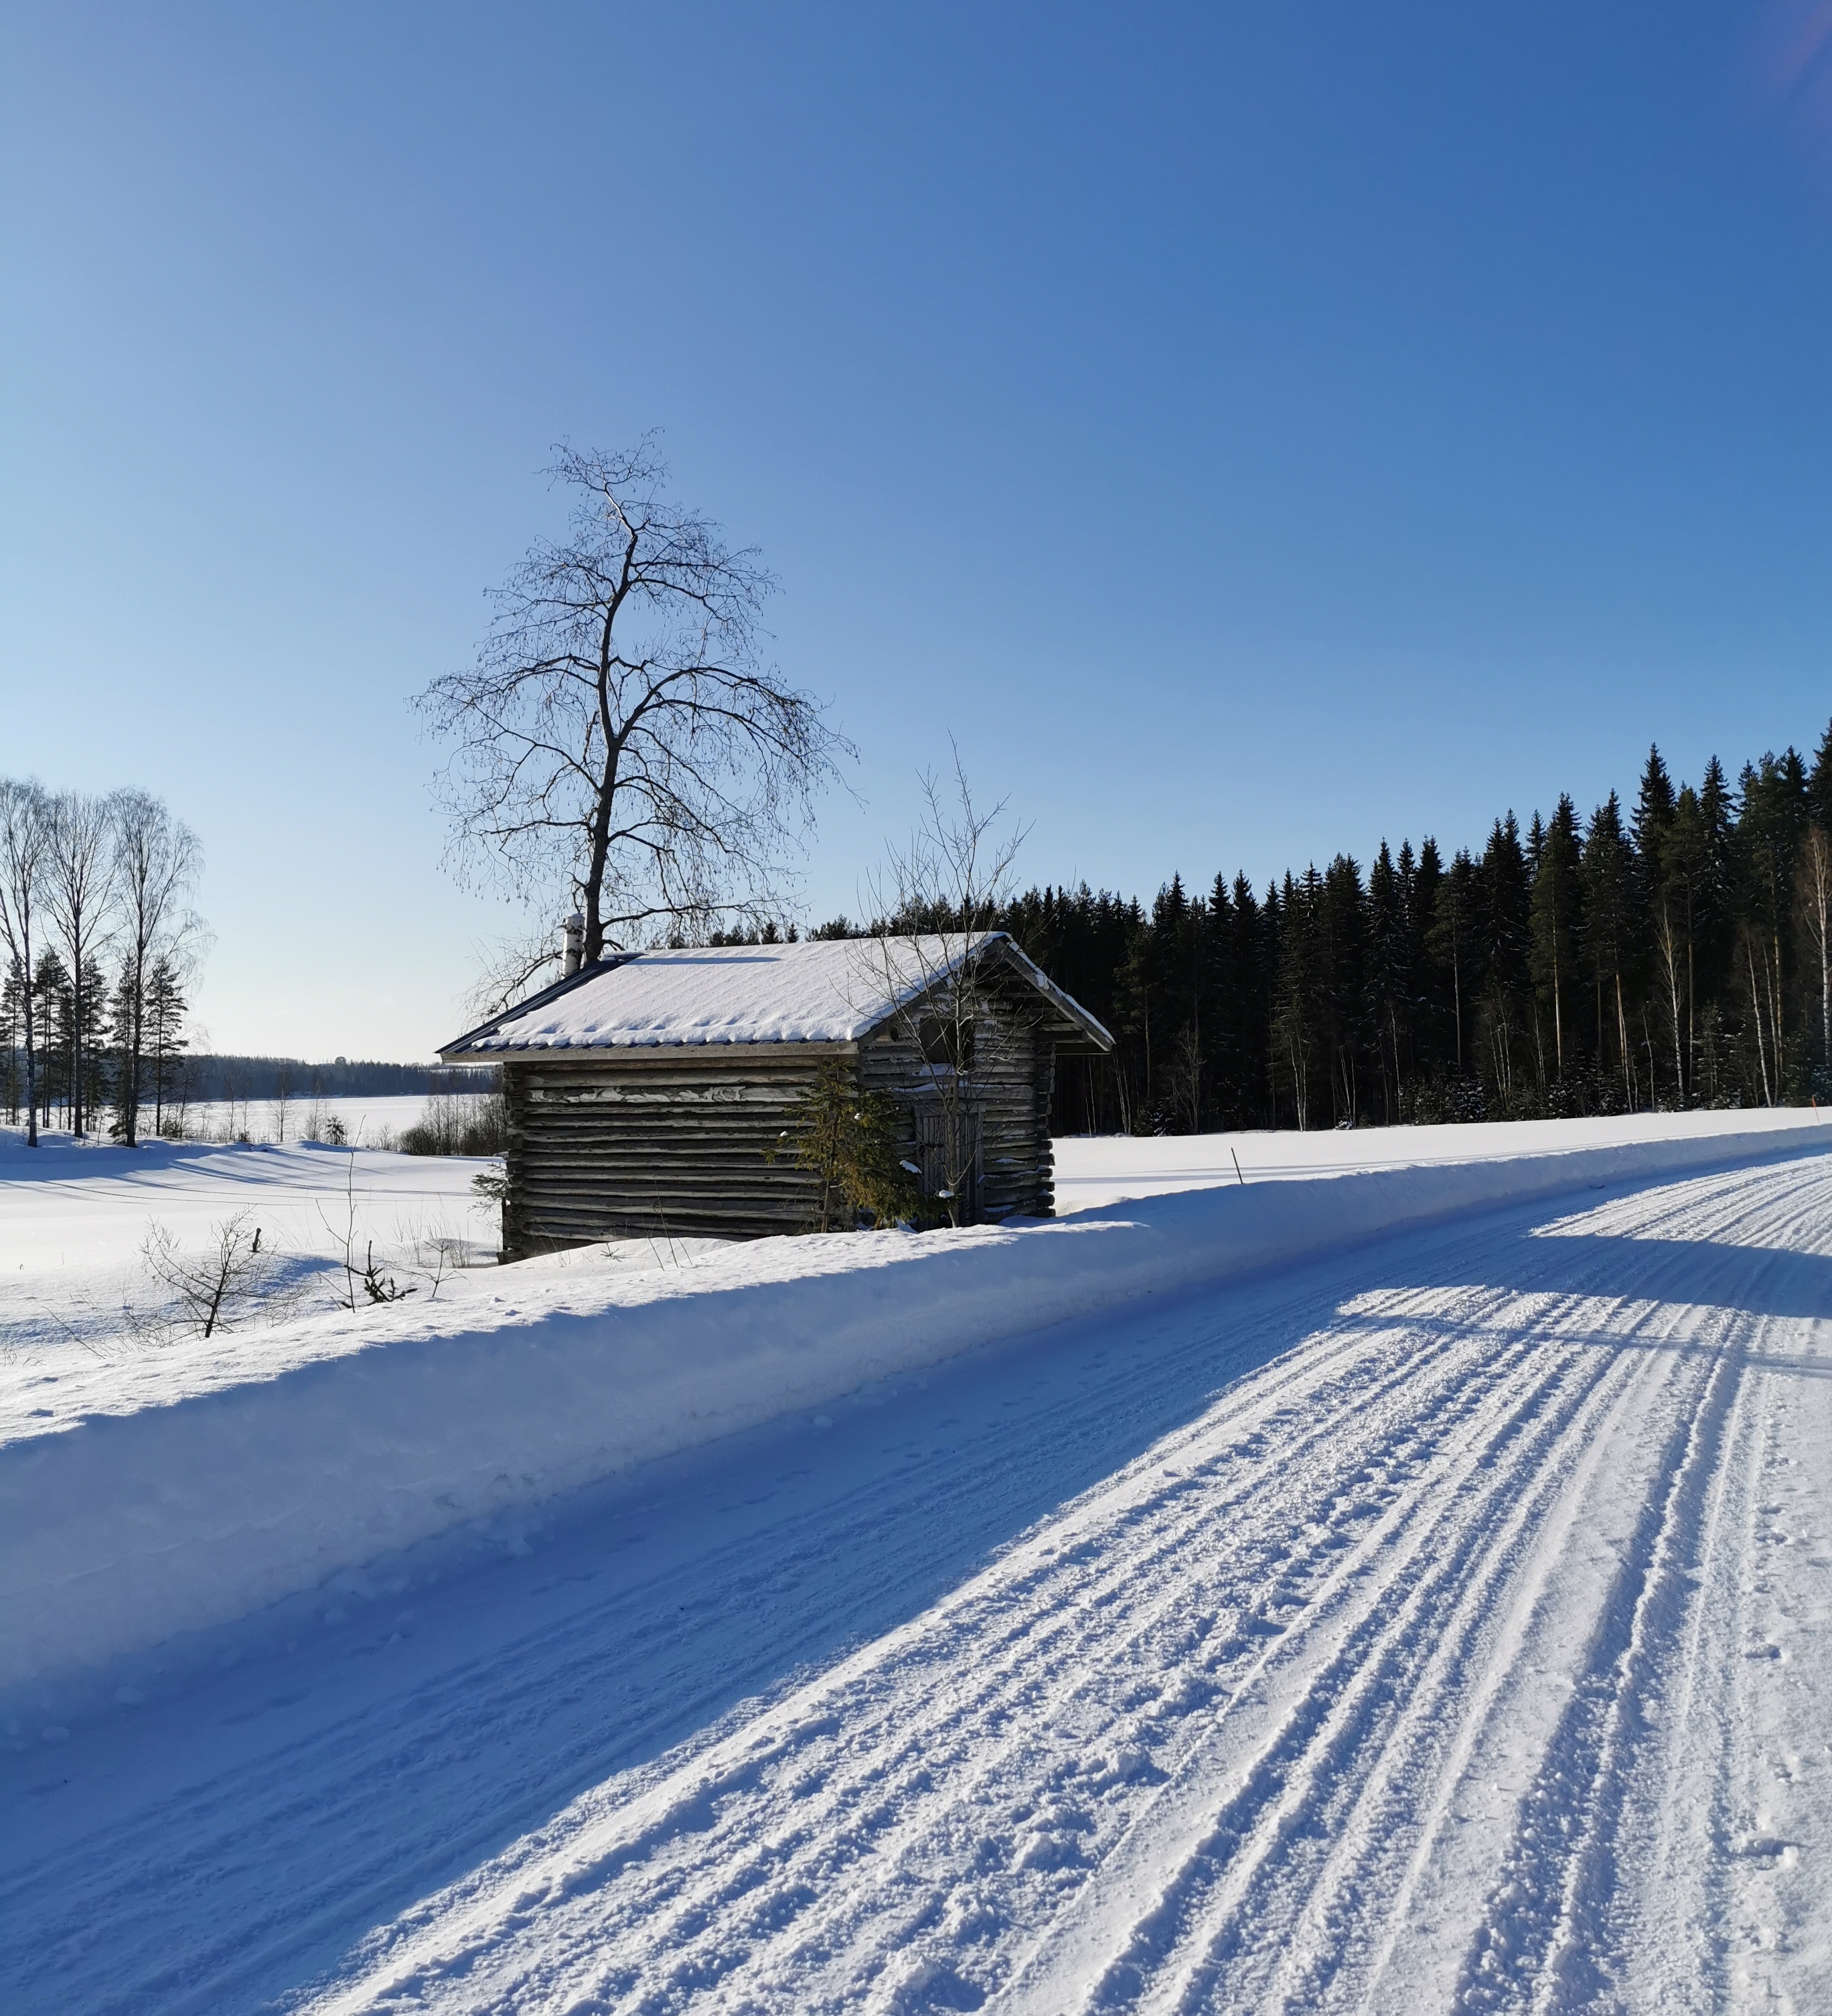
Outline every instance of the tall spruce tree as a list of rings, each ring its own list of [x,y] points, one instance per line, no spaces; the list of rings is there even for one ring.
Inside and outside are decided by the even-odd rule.
[[[1511,810],[1492,828],[1477,879],[1483,983],[1478,1005],[1485,1068],[1499,1113],[1514,1118],[1525,1107],[1525,1089],[1521,1081],[1521,1046],[1528,1032],[1525,1008],[1528,990],[1530,874],[1515,815]]]
[[[143,1041],[151,1073],[156,1133],[164,1133],[177,1071],[187,1044],[184,1021],[189,1006],[184,992],[181,973],[173,959],[164,956],[155,959],[147,981],[143,1013]]]
[[[1737,978],[1747,982],[1748,1028],[1754,1037],[1755,1075],[1763,1104],[1778,1104],[1787,1096],[1790,1079],[1790,1019],[1785,1011],[1790,976],[1794,870],[1809,814],[1806,767],[1791,747],[1780,758],[1765,754],[1757,764],[1746,765],[1739,779],[1739,802],[1732,854],[1731,906],[1737,949]]]
[[[1560,1089],[1557,1103],[1560,1111],[1567,1109],[1567,993],[1576,972],[1576,946],[1581,926],[1579,865],[1580,847],[1575,807],[1569,794],[1561,794],[1551,820],[1544,826],[1535,866],[1530,909],[1531,972],[1552,1032],[1553,1082]]]
[[[1812,1081],[1815,1096],[1832,1096],[1832,724],[1828,725],[1807,776],[1805,823],[1797,875],[1797,900],[1805,956],[1803,962],[1814,983],[1811,989],[1818,1013]]]
[[[1477,956],[1479,913],[1477,892],[1478,877],[1475,862],[1467,849],[1459,849],[1438,882],[1428,938],[1441,974],[1448,977],[1453,1034],[1452,1056],[1456,1075],[1461,1079],[1466,1071],[1465,1032],[1467,1006],[1473,999],[1481,969]]]
[[[1636,887],[1632,851],[1622,824],[1618,798],[1614,791],[1593,813],[1584,840],[1580,863],[1584,896],[1586,945],[1595,990],[1596,1043],[1600,1079],[1605,1058],[1611,1058],[1621,1082],[1624,1105],[1632,1111],[1636,1103],[1633,1059],[1629,1044],[1627,1003],[1628,979],[1635,954]]]
[[[1280,900],[1279,942],[1273,1013],[1273,1067],[1275,1076],[1282,1071],[1298,1130],[1306,1131],[1311,1124],[1318,1060],[1318,914],[1323,900],[1323,879],[1312,863],[1300,880],[1287,873]]]
[[[1368,876],[1367,972],[1374,1052],[1378,1062],[1384,1121],[1391,1125],[1402,1117],[1406,1079],[1406,1046],[1402,1024],[1409,1033],[1413,954],[1408,884],[1413,872],[1409,844],[1402,843],[1401,862],[1397,865],[1384,837]]]
[[[1699,794],[1688,783],[1677,794],[1674,812],[1660,840],[1652,908],[1658,966],[1665,985],[1673,1045],[1675,1096],[1681,1110],[1697,1102],[1698,1035],[1697,1016],[1700,936],[1709,912],[1711,844],[1708,820]]]

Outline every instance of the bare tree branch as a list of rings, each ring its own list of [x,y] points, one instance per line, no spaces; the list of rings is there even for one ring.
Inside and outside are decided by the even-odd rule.
[[[261,1227],[249,1228],[250,1212],[243,1210],[214,1227],[212,1246],[200,1255],[185,1255],[168,1229],[156,1220],[149,1221],[141,1255],[147,1273],[174,1298],[174,1306],[164,1324],[170,1335],[195,1334],[208,1340],[216,1330],[229,1329],[251,1301],[257,1300],[270,1280],[272,1256],[262,1251]]]
[[[930,772],[922,778],[923,811],[906,847],[888,850],[885,869],[869,880],[869,906],[880,921],[858,950],[863,980],[871,990],[894,999],[916,989],[918,999],[909,1017],[924,1057],[923,1081],[916,1106],[920,1183],[952,1224],[968,1216],[979,1174],[981,1085],[998,1076],[1019,1027],[1005,994],[1002,963],[980,955],[1010,895],[1015,861],[1028,829],[1000,830],[1007,808],[1003,800],[985,812],[976,807],[959,750],[952,745],[953,776],[945,784]]]

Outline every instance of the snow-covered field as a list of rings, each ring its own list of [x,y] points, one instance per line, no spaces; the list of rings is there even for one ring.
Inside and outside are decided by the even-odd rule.
[[[1063,1213],[1106,1208],[1118,1201],[1244,1183],[1293,1179],[1427,1165],[1511,1160],[1548,1153],[1788,1131],[1820,1118],[1817,1112],[1780,1109],[1730,1113],[1638,1114],[1607,1118],[1314,1132],[1245,1132],[1193,1136],[1063,1138],[1055,1142],[1057,1209]],[[1832,1129],[1832,1111],[1823,1121]]]
[[[551,1487],[327,1572],[261,1608],[117,1654],[99,1676],[21,1683],[0,1715],[0,1984],[20,2009],[934,2010],[1832,2007],[1832,1766],[1820,1679],[1832,1651],[1832,1166],[1809,1133],[1725,1136],[1504,1136],[1458,1168],[1420,1135],[1179,1143],[1062,1143],[1064,1181],[1107,1186],[1101,1216],[1017,1233],[773,1242],[734,1252],[478,1270],[347,1335],[322,1314],[204,1348],[15,1365],[9,1445],[48,1490],[86,1446],[126,1459],[88,1474],[102,1499],[172,1422],[243,1420],[268,1439],[220,1443],[218,1464],[274,1479],[270,1531],[312,1489],[283,1441],[352,1391],[383,1413],[448,1366],[458,1396],[397,1475],[399,1437],[361,1451],[323,1496],[463,1488],[434,1472],[458,1427],[555,1467]],[[601,1405],[610,1447],[668,1372],[718,1431],[560,1489],[582,1410]],[[204,1477],[173,1475],[121,1528],[153,1521],[148,1573],[221,1540]],[[1388,1172],[1265,1186],[1305,1153]],[[731,1397],[794,1392],[815,1369],[830,1397],[772,1413]],[[12,1165],[0,1177],[0,1252],[18,1237]],[[73,1574],[59,1600],[74,1613],[106,1584]],[[527,1412],[552,1378],[545,1455]]]
[[[483,1161],[304,1145],[246,1147],[153,1142],[132,1150],[47,1133],[37,1150],[27,1150],[19,1130],[0,1128],[0,1363],[120,1356],[131,1348],[123,1333],[122,1306],[147,1303],[153,1294],[141,1258],[150,1226],[166,1227],[188,1251],[201,1251],[217,1225],[245,1210],[281,1264],[276,1284],[328,1305],[344,1237],[366,1245],[410,1280],[445,1241],[447,1258],[473,1263],[493,1258],[498,1244],[495,1214],[470,1187]],[[407,1101],[416,1118],[424,1102]]]
[[[312,1098],[294,1094],[283,1106],[268,1100],[191,1102],[184,1114],[186,1129],[196,1139],[232,1142],[244,1132],[253,1143],[281,1145],[323,1134],[333,1118],[340,1124],[350,1145],[385,1147],[423,1117],[427,1100],[419,1095]]]

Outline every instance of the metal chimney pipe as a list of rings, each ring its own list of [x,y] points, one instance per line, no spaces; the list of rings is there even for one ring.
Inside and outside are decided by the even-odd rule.
[[[585,919],[581,913],[575,912],[567,918],[563,927],[563,974],[568,978],[578,972],[583,962]]]

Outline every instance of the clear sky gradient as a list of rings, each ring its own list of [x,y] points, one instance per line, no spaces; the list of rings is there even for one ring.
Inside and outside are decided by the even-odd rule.
[[[197,1007],[219,1047],[416,1057],[451,1033],[479,941],[510,920],[448,880],[409,695],[470,656],[492,585],[560,512],[540,474],[554,441],[610,446],[662,427],[677,486],[775,569],[774,655],[858,743],[857,796],[830,797],[807,869],[806,915],[848,910],[954,734],[978,787],[1032,823],[1024,873],[1150,893],[1171,873],[1272,873],[1407,834],[1479,845],[1492,815],[1630,785],[1653,736],[1680,773],[1818,736],[1832,709],[1832,9],[1823,5],[851,6],[122,8],[12,4],[0,20],[0,769],[93,789],[131,780],[162,793],[203,837],[213,951]]]

